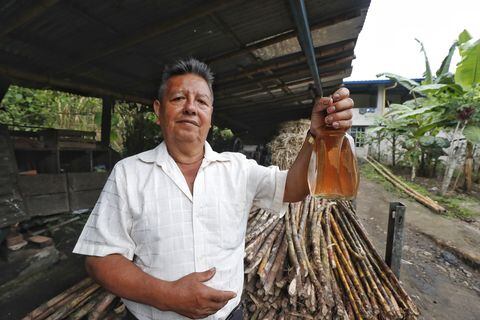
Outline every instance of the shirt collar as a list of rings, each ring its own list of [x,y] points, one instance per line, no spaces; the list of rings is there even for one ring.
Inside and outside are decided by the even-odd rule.
[[[166,164],[169,158],[171,158],[168,152],[165,141],[164,141],[155,148],[151,150],[146,151],[137,155],[140,160],[147,163],[151,163],[156,162],[160,167]],[[212,149],[209,143],[205,141],[204,149],[205,147],[204,159],[208,162],[214,162],[216,161],[221,162],[226,161],[230,161],[230,159],[224,155],[216,152]]]

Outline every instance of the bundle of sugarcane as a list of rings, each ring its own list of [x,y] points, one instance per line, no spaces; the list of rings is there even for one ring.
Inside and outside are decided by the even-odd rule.
[[[245,319],[416,319],[418,310],[393,274],[375,250],[366,233],[355,214],[355,210],[348,201],[330,201],[309,197],[302,202],[290,204],[284,216],[280,219],[277,214],[260,209],[254,209],[250,214],[246,237],[245,271],[246,275],[244,295]],[[285,123],[279,135],[270,145],[272,153],[272,162],[284,169],[289,167],[304,140],[305,133],[309,125],[308,121]]]
[[[67,319],[74,320],[87,319],[91,320],[108,319],[122,319],[125,314],[125,307],[121,301],[112,294],[102,289],[99,285],[94,283],[89,277],[76,284],[38,307],[23,318],[23,320],[54,320]]]

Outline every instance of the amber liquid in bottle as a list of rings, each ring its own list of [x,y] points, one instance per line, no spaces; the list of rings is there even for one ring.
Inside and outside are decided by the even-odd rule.
[[[317,167],[315,188],[313,194],[322,198],[329,199],[351,199],[355,198],[358,190],[359,177],[354,147],[344,131],[326,128],[323,128],[316,138],[315,141],[316,163]]]

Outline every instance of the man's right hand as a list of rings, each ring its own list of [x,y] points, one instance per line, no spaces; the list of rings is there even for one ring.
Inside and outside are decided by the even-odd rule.
[[[204,318],[215,313],[226,305],[228,301],[236,297],[236,292],[217,290],[207,286],[202,283],[211,279],[215,274],[215,268],[202,272],[195,272],[187,275],[175,281],[171,282],[172,296],[171,294],[172,300],[169,304],[169,308],[172,311],[193,319],[197,319]]]

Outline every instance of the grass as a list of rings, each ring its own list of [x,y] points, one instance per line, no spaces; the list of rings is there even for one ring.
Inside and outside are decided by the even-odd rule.
[[[447,216],[453,217],[468,221],[480,216],[480,202],[473,197],[466,195],[454,195],[442,196],[438,194],[435,194],[427,190],[424,186],[405,180],[400,176],[396,176],[413,189],[421,194],[429,197],[434,200],[447,209]],[[382,176],[369,164],[366,163],[360,166],[360,172],[363,177],[381,184],[387,191],[392,192],[398,195],[406,195],[399,189],[395,187]]]

